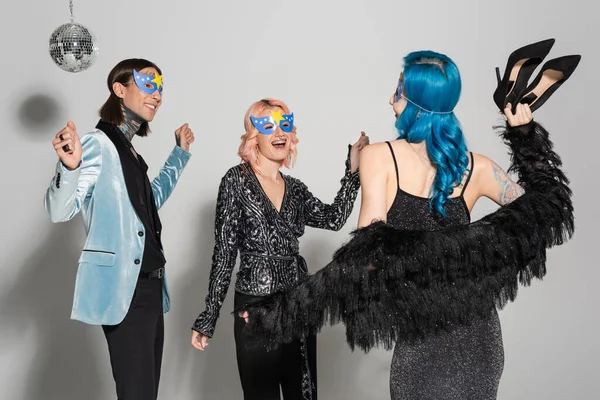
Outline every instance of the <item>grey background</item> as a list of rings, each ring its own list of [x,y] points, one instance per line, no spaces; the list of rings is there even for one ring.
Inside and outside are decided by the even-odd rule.
[[[456,61],[463,76],[463,96],[456,111],[463,124],[470,148],[508,166],[506,150],[490,127],[499,120],[491,97],[495,86],[494,66],[504,67],[509,53],[522,45],[552,36],[558,40],[549,58],[576,53],[584,55],[578,71],[536,115],[550,131],[572,182],[577,221],[576,237],[568,244],[549,252],[547,279],[521,291],[518,300],[501,312],[506,358],[499,399],[596,399],[598,372],[598,269],[594,254],[598,216],[597,165],[598,56],[595,3],[580,1],[440,1],[418,2],[384,1],[251,1],[219,2],[171,0],[75,2],[76,20],[90,28],[99,38],[101,51],[98,63],[86,72],[71,75],[54,66],[47,52],[47,40],[55,27],[68,21],[68,1],[4,2],[0,20],[2,47],[0,105],[2,170],[0,264],[0,381],[1,399],[114,399],[113,383],[102,329],[69,320],[77,259],[84,237],[81,221],[53,226],[43,213],[42,198],[57,161],[49,141],[72,118],[81,134],[92,129],[97,119],[96,112],[107,96],[105,80],[110,69],[121,59],[138,56],[155,61],[164,69],[164,104],[152,126],[154,135],[135,143],[155,173],[172,148],[174,129],[189,121],[197,136],[192,159],[174,195],[161,211],[174,309],[166,317],[166,341],[161,388],[162,399],[241,399],[232,336],[232,295],[227,298],[214,340],[203,354],[189,346],[190,325],[203,307],[213,243],[213,215],[219,179],[238,160],[236,152],[247,106],[265,96],[284,99],[295,113],[300,141],[298,165],[291,173],[302,179],[321,200],[332,201],[342,174],[347,145],[365,129],[373,142],[394,139],[393,114],[387,102],[395,87],[403,56],[411,50],[430,49],[446,53]],[[326,328],[319,338],[319,386],[322,399],[387,399],[390,352],[352,353],[345,344],[343,327]],[[324,265],[357,223],[359,199],[347,226],[338,234],[309,229],[300,244],[312,271]],[[476,219],[495,208],[491,202],[481,201],[473,212]]]

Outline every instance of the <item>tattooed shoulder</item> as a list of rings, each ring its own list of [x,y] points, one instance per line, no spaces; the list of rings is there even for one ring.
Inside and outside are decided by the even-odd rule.
[[[504,205],[509,203],[513,201],[525,193],[524,189],[520,185],[516,183],[509,177],[507,175],[502,168],[500,168],[495,162],[492,165],[494,176],[500,190],[499,193],[498,200],[499,204]]]

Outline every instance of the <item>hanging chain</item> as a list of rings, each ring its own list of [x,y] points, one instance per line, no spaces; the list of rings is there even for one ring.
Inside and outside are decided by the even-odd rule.
[[[73,0],[69,0],[69,6],[71,17],[71,22],[75,21],[74,20],[73,5]]]

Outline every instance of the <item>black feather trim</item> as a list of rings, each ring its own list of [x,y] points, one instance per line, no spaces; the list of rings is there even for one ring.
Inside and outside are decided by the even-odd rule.
[[[235,311],[248,310],[251,316],[245,331],[254,337],[253,345],[271,347],[318,332],[325,324],[344,323],[350,348],[358,347],[366,351],[379,344],[389,350],[397,340],[410,341],[458,326],[471,323],[474,319],[487,317],[494,306],[500,308],[516,298],[519,284],[529,285],[533,278],[542,279],[546,273],[546,249],[563,243],[574,234],[574,219],[569,182],[561,168],[561,160],[553,150],[547,131],[535,121],[525,126],[513,128],[507,126],[499,132],[511,151],[511,171],[517,173],[526,193],[514,201],[481,219],[468,225],[435,231],[403,231],[379,222],[353,232],[351,240],[336,252],[332,262],[288,292],[275,294],[246,304]]]

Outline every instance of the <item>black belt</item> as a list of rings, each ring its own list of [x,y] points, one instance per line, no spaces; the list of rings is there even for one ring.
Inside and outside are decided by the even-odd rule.
[[[143,278],[152,279],[162,279],[164,276],[164,270],[165,272],[164,266],[160,268],[150,272],[146,272],[140,271],[140,272],[139,276]]]
[[[249,252],[241,252],[242,256],[246,255],[247,256],[264,258],[282,260],[287,260],[292,261],[297,260],[298,257],[300,257],[299,254],[289,255],[274,255],[257,253]]]

